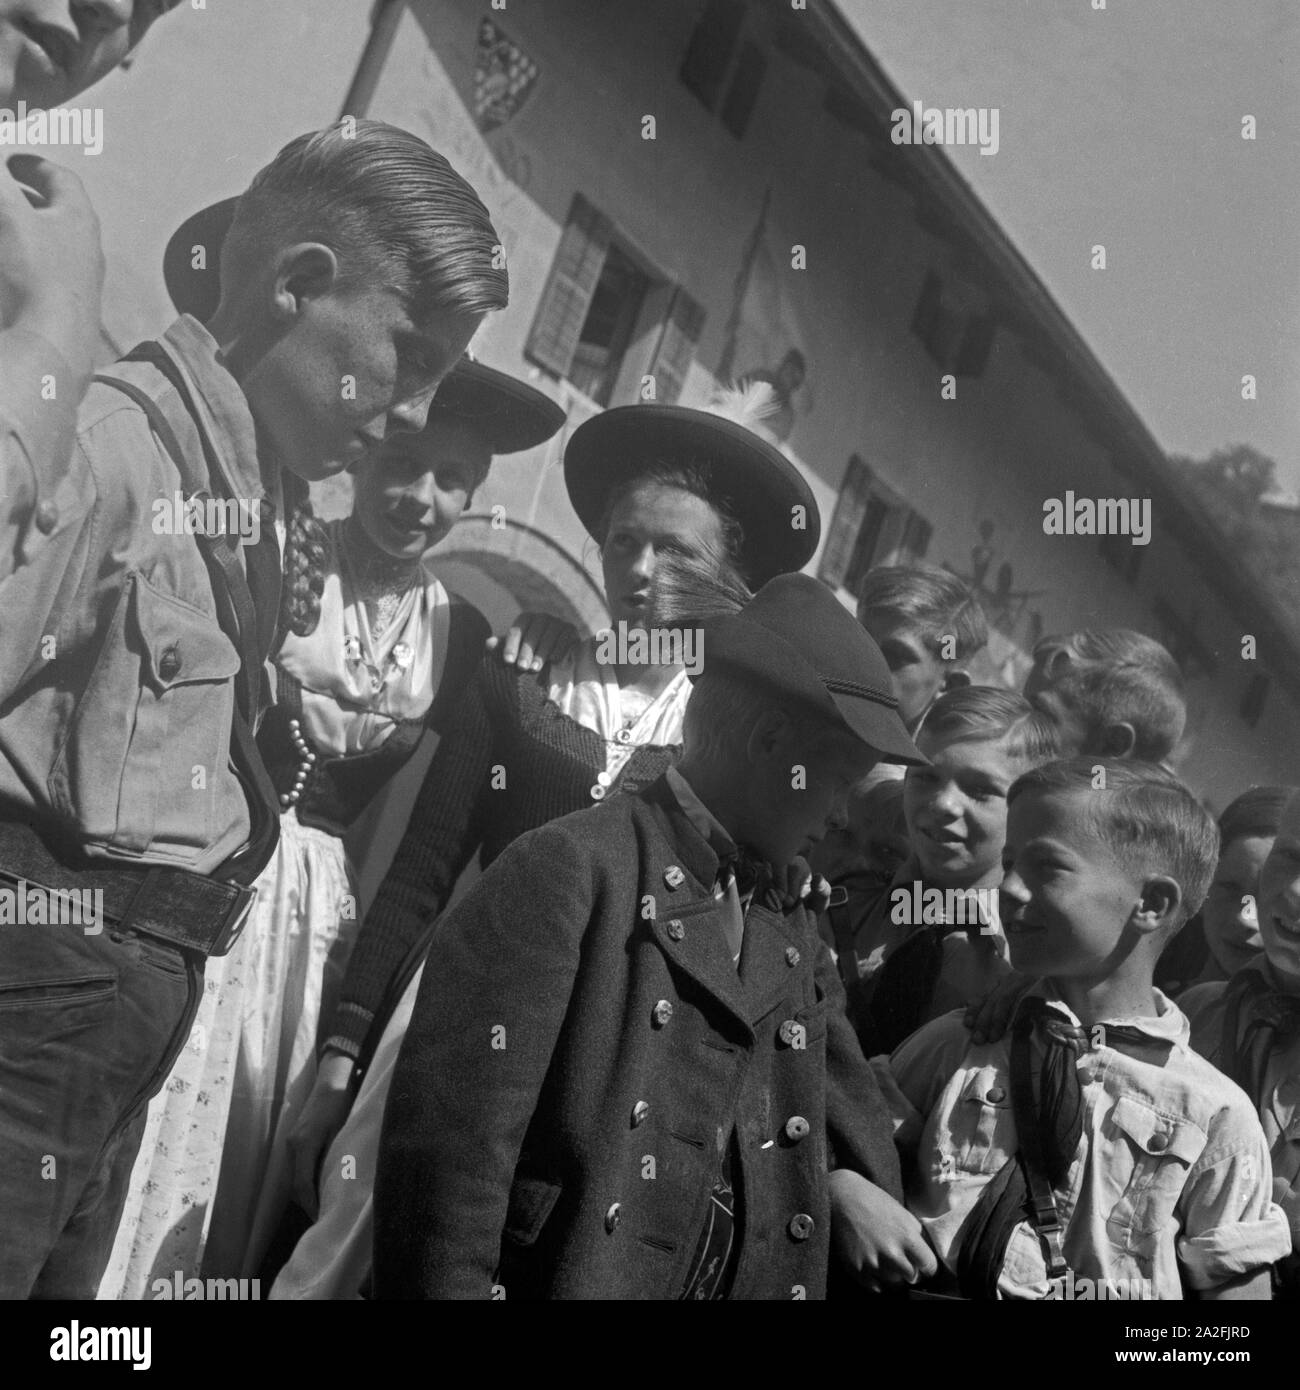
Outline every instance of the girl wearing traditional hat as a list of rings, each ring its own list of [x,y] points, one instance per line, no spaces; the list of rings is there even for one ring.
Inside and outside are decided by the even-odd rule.
[[[400,847],[363,925],[328,1036],[315,1092],[297,1135],[295,1190],[303,1205],[315,1205],[315,1176],[319,1170],[320,1217],[301,1241],[271,1292],[274,1298],[331,1298],[357,1295],[369,1269],[373,1167],[387,1086],[435,923],[462,871],[478,851],[485,867],[517,836],[556,817],[653,782],[677,756],[690,683],[682,665],[604,663],[608,644],[591,637],[540,672],[512,668],[488,656],[428,772]],[[770,576],[802,568],[816,549],[820,522],[814,497],[798,471],[755,428],[771,405],[769,386],[724,395],[709,411],[654,405],[621,406],[588,420],[573,433],[564,455],[569,499],[600,550],[606,600],[613,623],[625,631],[732,610]],[[682,572],[705,576],[705,595],[690,614],[672,611],[668,591],[682,592]],[[348,1125],[337,1134],[363,1076]]]

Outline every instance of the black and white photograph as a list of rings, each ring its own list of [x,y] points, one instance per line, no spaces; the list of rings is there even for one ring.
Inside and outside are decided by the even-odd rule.
[[[1296,0],[0,0],[0,1302],[0,1319],[43,1375],[69,1361],[187,1374],[198,1334],[214,1368],[240,1364],[240,1339],[305,1337],[271,1302],[824,1301],[844,1306],[889,1368],[979,1371],[973,1331],[1097,1372],[1128,1362],[1284,1366],[1285,1312],[1208,1305],[1300,1303],[1300,34]],[[404,1336],[400,1309],[312,1323],[311,1354],[330,1369],[333,1337]],[[1111,1304],[1037,1326],[990,1304],[1031,1301]]]

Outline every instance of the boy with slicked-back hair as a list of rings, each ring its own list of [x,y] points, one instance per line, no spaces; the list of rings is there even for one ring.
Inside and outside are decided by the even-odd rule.
[[[0,580],[6,622],[0,680],[0,877],[35,886],[47,905],[72,891],[98,892],[94,932],[58,926],[0,934],[0,1208],[5,1211],[0,1296],[93,1297],[111,1245],[146,1108],[187,1036],[208,957],[230,950],[278,837],[278,801],[254,742],[280,601],[281,470],[297,486],[340,470],[391,431],[422,429],[434,390],[458,360],[485,312],[506,305],[508,284],[487,210],[449,164],[418,137],[377,122],[346,123],[296,139],[258,176],[236,215],[221,303],[207,329],[187,315],[100,376],[85,396],[69,465],[51,474],[41,510]],[[240,538],[157,524],[159,508],[179,494],[225,500],[260,523]]]

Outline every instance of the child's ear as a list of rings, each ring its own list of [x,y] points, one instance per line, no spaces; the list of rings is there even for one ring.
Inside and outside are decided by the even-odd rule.
[[[338,259],[332,249],[320,243],[308,242],[285,248],[277,255],[274,288],[276,310],[286,316],[296,316],[304,300],[320,297],[328,293],[336,286],[339,275]]]
[[[1182,891],[1177,881],[1168,875],[1153,875],[1143,882],[1140,898],[1130,918],[1131,923],[1139,932],[1146,934],[1164,929],[1174,922],[1182,905]]]

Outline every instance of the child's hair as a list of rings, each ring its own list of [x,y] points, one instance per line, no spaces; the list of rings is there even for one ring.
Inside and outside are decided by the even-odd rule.
[[[996,687],[969,685],[946,692],[937,699],[925,717],[921,730],[927,737],[947,742],[1007,740],[1008,756],[1033,768],[1060,756],[1060,739],[1058,727],[1050,717],[1035,709],[1019,694]]]
[[[1183,891],[1180,924],[1201,907],[1215,872],[1220,843],[1219,830],[1209,812],[1175,776],[1158,765],[1141,761],[1077,757],[1049,763],[1021,775],[1008,791],[1008,806],[1022,795],[1083,794],[1089,825],[1122,862],[1137,874],[1153,871],[1172,875]],[[1104,774],[1104,786],[1098,788],[1099,774]]]
[[[1236,840],[1257,837],[1276,837],[1287,805],[1300,790],[1296,787],[1271,785],[1252,787],[1235,798],[1222,812],[1218,822],[1221,840],[1221,852]]]
[[[857,613],[859,622],[865,624],[868,615],[904,620],[918,628],[934,655],[942,657],[942,638],[950,636],[955,639],[952,662],[966,662],[987,644],[989,634],[986,617],[976,595],[966,584],[950,572],[929,564],[917,563],[912,565],[878,567],[868,571],[859,588]]]
[[[233,286],[256,278],[258,270],[281,248],[305,241],[323,242],[339,255],[341,285],[364,283],[397,290],[418,322],[436,311],[476,314],[504,308],[508,301],[508,276],[489,214],[474,190],[445,159],[416,135],[382,122],[347,118],[329,127],[294,138],[254,178],[239,202],[222,250],[221,282]]]
[[[286,537],[280,607],[274,651],[289,631],[297,636],[308,636],[318,625],[328,549],[325,529],[313,512],[308,483],[286,470],[282,474],[286,520]]]
[[[1086,731],[1084,751],[1102,752],[1106,728],[1119,722],[1131,725],[1136,736],[1132,757],[1156,763],[1168,757],[1182,736],[1186,719],[1183,676],[1171,654],[1157,641],[1128,628],[1074,632],[1059,645],[1068,660],[1059,676],[1048,676],[1061,699],[1084,719]]]

